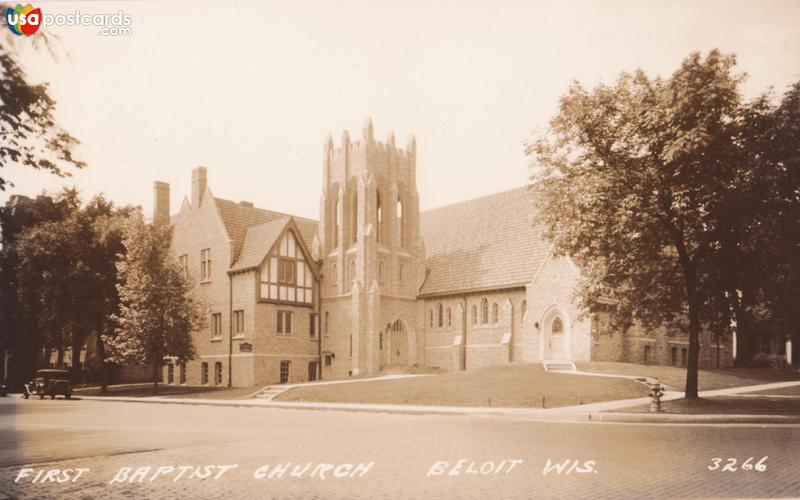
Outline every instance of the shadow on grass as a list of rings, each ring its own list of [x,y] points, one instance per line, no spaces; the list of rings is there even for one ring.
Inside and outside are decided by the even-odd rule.
[[[771,398],[767,396],[758,398],[737,396],[720,396],[709,398],[701,398],[694,400],[681,399],[665,402],[661,405],[666,414],[719,415],[800,415],[800,399],[788,398]],[[632,408],[619,409],[613,411],[624,413],[648,413],[650,409],[649,404]]]
[[[212,387],[196,386],[181,386],[159,385],[157,395],[152,385],[144,386],[143,385],[130,387],[109,387],[107,393],[102,393],[99,388],[95,388],[81,391],[75,394],[76,397],[86,396],[105,397],[167,397],[178,398],[182,397],[189,398],[224,399],[238,399],[243,398],[252,393],[256,389],[251,387],[245,388]]]

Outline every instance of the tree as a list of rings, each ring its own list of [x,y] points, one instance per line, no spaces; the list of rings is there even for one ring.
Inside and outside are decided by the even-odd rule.
[[[558,254],[570,255],[583,270],[584,277],[579,292],[583,305],[591,311],[609,303],[619,322],[639,321],[648,328],[666,324],[689,331],[689,347],[685,398],[692,399],[698,396],[699,335],[703,324],[720,324],[721,294],[715,285],[717,245],[709,228],[711,211],[720,205],[743,166],[740,147],[736,142],[742,105],[738,88],[743,77],[732,74],[735,58],[714,51],[703,58],[696,53],[689,56],[669,79],[649,78],[642,72],[623,73],[613,86],[600,85],[589,93],[575,82],[561,100],[559,113],[550,123],[550,137],[542,137],[528,147],[528,154],[534,157],[533,184],[539,211]]]
[[[78,141],[56,123],[53,115],[56,103],[49,95],[47,84],[31,85],[28,81],[28,76],[20,65],[8,39],[0,39],[0,168],[13,164],[19,164],[41,170],[45,170],[60,176],[69,176],[64,167],[85,168],[85,163],[75,158],[73,152]],[[0,175],[0,191],[5,190],[7,181]],[[42,33],[37,35],[50,48],[47,36]]]
[[[104,337],[110,360],[121,363],[128,363],[151,367],[155,393],[158,393],[158,379],[165,357],[171,357],[180,363],[193,359],[195,352],[190,333],[205,327],[205,308],[190,295],[191,287],[177,263],[170,255],[171,228],[165,225],[150,225],[143,222],[142,214],[138,213],[127,221],[123,242],[127,252],[125,257],[118,265],[121,283],[117,286],[120,299],[120,312],[115,318],[117,324],[116,335]]]
[[[13,357],[9,372],[10,382],[15,387],[31,377],[37,365],[38,358],[46,344],[39,321],[38,300],[33,296],[24,294],[25,289],[20,288],[21,280],[30,282],[33,276],[25,277],[20,276],[20,263],[21,259],[19,241],[25,233],[40,224],[62,220],[68,217],[75,209],[77,202],[73,191],[65,191],[56,196],[43,194],[34,198],[22,196],[12,196],[4,206],[0,208],[0,226],[2,241],[0,252],[0,331],[0,350]],[[26,290],[36,290],[35,286]],[[41,280],[41,271],[38,275]]]
[[[131,210],[126,207],[118,209],[101,195],[96,196],[82,209],[76,190],[66,190],[58,197],[67,208],[60,219],[41,221],[21,233],[13,244],[20,259],[17,266],[18,290],[21,304],[36,320],[37,330],[43,333],[45,357],[49,360],[49,350],[54,347],[58,351],[57,366],[63,366],[65,347],[70,346],[72,355],[71,367],[80,367],[82,350],[92,332],[96,341],[103,334],[113,330],[109,326],[111,316],[117,312],[118,300],[116,289],[117,277],[116,262],[124,251],[122,244],[122,221]],[[96,342],[101,372],[101,385],[106,385],[103,342]],[[76,370],[73,374],[77,378],[81,373]]]

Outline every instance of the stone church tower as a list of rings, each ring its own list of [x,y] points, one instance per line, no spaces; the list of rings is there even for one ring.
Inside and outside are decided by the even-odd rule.
[[[340,147],[335,148],[329,135],[323,147],[323,190],[320,205],[319,235],[314,247],[323,264],[321,291],[322,306],[322,344],[325,372],[338,376],[369,374],[387,369],[407,367],[422,363],[423,347],[421,322],[422,314],[415,300],[424,279],[424,246],[419,234],[419,202],[416,181],[416,143],[413,135],[409,137],[405,149],[396,148],[393,133],[382,143],[374,139],[372,121],[367,119],[363,127],[361,140],[351,141],[347,131],[343,132]]]

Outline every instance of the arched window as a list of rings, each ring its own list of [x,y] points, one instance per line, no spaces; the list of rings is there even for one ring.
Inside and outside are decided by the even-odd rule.
[[[385,264],[383,260],[379,261],[378,271],[378,275],[379,283],[382,284],[385,282]]]
[[[357,243],[358,227],[358,195],[355,191],[352,198],[352,216],[351,239],[351,244]]]
[[[563,322],[560,317],[556,317],[553,321],[551,329],[551,334],[554,336],[560,336],[564,334],[564,329]]]
[[[450,308],[448,306],[447,311],[447,324],[446,322],[447,327],[451,327],[452,325],[452,313]]]
[[[497,324],[499,321],[499,310],[498,305],[497,303],[493,303],[492,310],[492,324]]]
[[[328,310],[327,312],[326,310],[325,315],[324,334],[326,335],[330,334],[329,333],[330,316]]]
[[[405,240],[406,234],[404,221],[403,214],[403,208],[402,201],[398,198],[396,206],[396,210],[397,226],[399,230],[400,240],[400,247],[403,248],[405,247]]]
[[[405,264],[401,263],[399,267],[399,274],[398,274],[400,283],[401,282],[403,282],[405,278]]]
[[[331,278],[330,276],[331,282],[335,285],[337,285],[339,280],[338,279],[338,268],[337,264],[333,263],[331,269]]]
[[[444,326],[444,312],[443,307],[441,303],[439,303],[437,307],[437,324],[440,328]]]
[[[383,231],[382,210],[380,193],[378,191],[376,194],[376,235],[378,243],[383,243]]]
[[[340,201],[337,195],[336,203],[334,204],[333,217],[333,225],[332,223],[333,230],[333,235],[332,239],[333,243],[333,247],[338,247],[339,227],[340,208]]]
[[[477,306],[473,305],[471,310],[472,322],[473,326],[478,324],[478,319]]]
[[[520,323],[523,323],[527,312],[527,301],[523,300],[521,304],[520,319]]]
[[[433,309],[430,309],[429,312],[429,325],[432,329],[434,325],[434,314]]]
[[[489,320],[489,314],[488,301],[485,297],[481,302],[481,324],[484,325],[488,324]]]

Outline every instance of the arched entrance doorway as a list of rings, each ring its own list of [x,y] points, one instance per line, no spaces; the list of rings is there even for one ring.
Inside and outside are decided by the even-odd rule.
[[[543,317],[543,347],[542,351],[544,360],[565,360],[569,359],[569,334],[568,330],[569,326],[564,315],[557,308],[553,308]]]
[[[387,346],[387,367],[405,367],[408,363],[408,339],[407,330],[405,324],[402,320],[398,319],[387,326],[387,335],[388,339]]]

